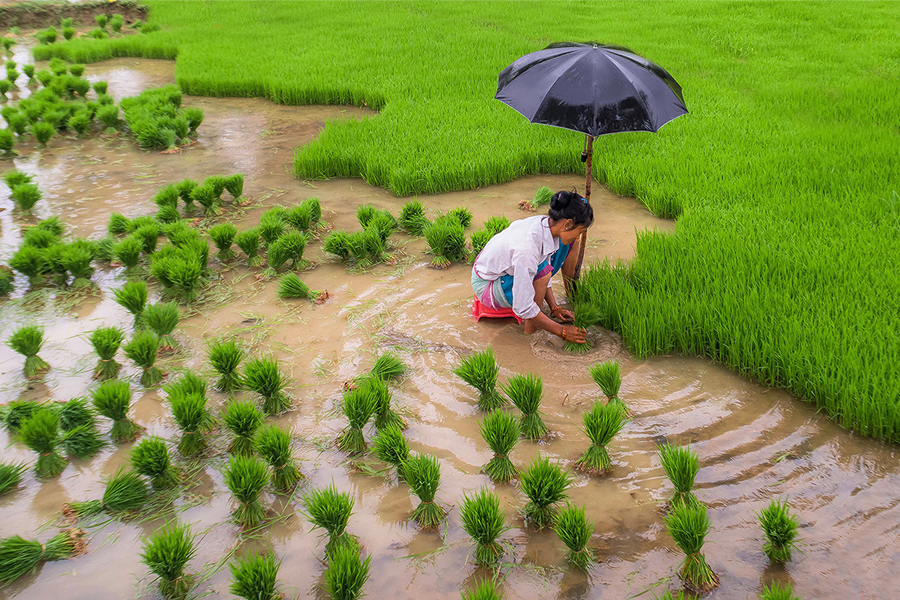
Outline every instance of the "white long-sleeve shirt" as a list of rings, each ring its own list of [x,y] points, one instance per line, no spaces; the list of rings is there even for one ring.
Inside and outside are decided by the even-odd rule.
[[[553,237],[550,231],[548,217],[539,215],[515,221],[506,229],[496,235],[486,244],[473,265],[476,275],[485,280],[495,280],[504,275],[513,275],[512,298],[512,308],[516,315],[523,319],[534,318],[541,310],[534,301],[534,289],[533,282],[539,264],[552,256],[559,247],[559,240]]]

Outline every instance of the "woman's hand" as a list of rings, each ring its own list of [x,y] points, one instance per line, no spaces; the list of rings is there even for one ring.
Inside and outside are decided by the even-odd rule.
[[[568,342],[578,343],[580,344],[586,342],[586,330],[576,326],[563,326],[559,337]]]
[[[557,306],[551,310],[551,315],[556,318],[565,323],[570,323],[574,321],[574,316],[572,312],[561,307]]]

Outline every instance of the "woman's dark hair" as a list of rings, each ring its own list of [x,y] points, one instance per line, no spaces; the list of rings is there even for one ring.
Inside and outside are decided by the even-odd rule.
[[[548,216],[554,221],[559,221],[565,219],[572,219],[576,227],[580,226],[589,227],[592,225],[594,219],[593,210],[587,200],[575,192],[564,191],[560,191],[552,196]]]

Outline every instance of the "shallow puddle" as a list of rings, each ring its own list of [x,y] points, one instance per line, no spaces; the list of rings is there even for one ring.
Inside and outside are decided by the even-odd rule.
[[[900,478],[895,448],[852,436],[783,392],[760,387],[707,360],[670,356],[634,361],[614,333],[598,331],[594,351],[581,357],[563,353],[557,339],[541,333],[529,338],[508,320],[476,323],[470,317],[469,267],[457,264],[445,271],[428,269],[423,240],[394,234],[395,262],[355,274],[324,256],[320,241],[309,245],[306,256],[319,266],[300,275],[314,289],[327,289],[333,297],[323,305],[277,299],[277,281],[261,281],[239,260],[227,266],[210,259],[221,278],[211,283],[199,305],[190,308],[175,334],[182,348],[163,363],[173,374],[186,368],[212,375],[204,357],[206,340],[237,332],[255,355],[276,354],[291,377],[295,408],[276,422],[294,428],[297,457],[308,480],[291,498],[264,493],[270,523],[254,535],[242,535],[229,521],[232,497],[222,481],[226,436],[212,435],[213,456],[189,470],[190,487],[159,517],[89,527],[89,554],[47,565],[0,591],[4,598],[118,599],[158,594],[140,559],[141,539],[174,513],[202,536],[192,572],[253,549],[272,548],[283,561],[279,578],[288,597],[321,597],[323,541],[297,511],[301,491],[332,482],[353,494],[356,504],[349,528],[373,558],[367,596],[458,598],[460,590],[491,574],[473,566],[473,545],[459,524],[458,501],[484,485],[500,494],[511,528],[503,537],[507,554],[501,573],[505,598],[646,598],[679,585],[674,577],[681,556],[666,532],[659,507],[672,492],[656,456],[656,445],[666,440],[691,444],[702,459],[696,494],[709,506],[713,528],[705,551],[722,584],[709,598],[754,598],[764,579],[790,580],[801,598],[886,598],[900,581],[888,567],[898,558],[893,538],[900,522],[896,499]],[[44,196],[37,215],[59,214],[77,236],[102,237],[111,211],[131,217],[155,212],[151,197],[160,186],[188,177],[244,172],[247,207],[228,208],[223,216],[245,229],[267,207],[318,196],[328,224],[356,230],[355,207],[367,202],[397,212],[404,201],[358,180],[299,181],[290,174],[293,148],[314,138],[328,119],[369,117],[373,112],[349,107],[286,107],[255,99],[186,98],[184,104],[202,107],[206,114],[197,143],[174,155],[140,151],[128,137],[78,139],[57,135],[45,149],[22,143],[15,167],[34,173]],[[543,443],[520,442],[511,456],[522,467],[540,452],[570,467],[587,447],[580,416],[600,394],[586,370],[592,363],[613,358],[622,361],[622,396],[633,417],[613,443],[614,471],[603,480],[577,476],[569,497],[597,524],[592,542],[600,563],[586,576],[565,567],[563,546],[553,532],[525,530],[516,512],[525,504],[516,486],[494,486],[479,470],[491,455],[480,435],[474,394],[452,372],[463,355],[492,344],[502,368],[501,381],[516,373],[538,372],[544,381],[543,413],[554,438]],[[346,423],[337,406],[343,382],[370,368],[375,353],[394,349],[410,366],[409,376],[393,388],[395,401],[410,424],[406,434],[414,450],[439,455],[443,474],[437,499],[449,505],[447,525],[439,532],[422,531],[406,519],[414,504],[408,488],[373,458],[353,466],[330,444]],[[94,360],[85,334],[105,323],[131,328],[131,317],[112,300],[111,291],[126,280],[118,269],[97,269],[94,293],[77,295],[49,289],[22,299],[27,284],[21,279],[13,300],[0,300],[0,339],[24,321],[46,326],[43,356],[53,367],[41,383],[29,384],[21,374],[22,359],[4,344],[0,349],[0,404],[19,398],[65,400],[88,392]],[[74,461],[58,479],[39,482],[30,471],[18,490],[0,497],[0,538],[16,534],[45,540],[63,502],[100,497],[103,479],[127,462],[130,446],[108,447],[90,462]],[[636,229],[674,230],[674,223],[653,218],[636,200],[618,197],[597,186],[593,201],[598,214],[585,260],[632,257]],[[543,184],[560,190],[584,185],[578,176],[536,176],[479,190],[420,197],[431,214],[463,204],[473,210],[476,227],[489,216],[523,217],[516,204]],[[787,496],[800,517],[805,545],[785,569],[768,567],[756,515],[772,498]],[[175,80],[173,63],[119,58],[86,68],[89,79],[107,79],[117,99]],[[150,433],[176,440],[179,434],[161,393],[134,384],[133,418]],[[19,225],[4,185],[0,188],[0,260],[5,262],[19,244]],[[229,570],[211,567],[198,592],[228,595]],[[4,461],[34,461],[33,453],[0,431]],[[227,397],[213,391],[210,401],[217,413]]]

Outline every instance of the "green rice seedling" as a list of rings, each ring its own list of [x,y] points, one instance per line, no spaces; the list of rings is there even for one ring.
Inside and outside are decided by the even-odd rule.
[[[173,416],[177,424],[182,430],[182,437],[178,446],[179,453],[187,457],[195,456],[205,450],[207,445],[201,431],[204,422],[210,419],[207,404],[207,399],[204,395],[196,393],[176,393],[169,396]]]
[[[179,257],[173,257],[167,266],[167,278],[171,283],[177,299],[181,302],[187,304],[195,300],[204,284],[202,258],[198,261],[194,258],[183,255]]]
[[[339,547],[346,546],[356,549],[356,545],[350,535],[345,531],[354,506],[354,501],[350,494],[345,492],[338,492],[333,482],[328,487],[320,489],[316,489],[303,494],[302,501],[306,508],[306,517],[314,527],[322,528],[327,534],[329,538],[325,548],[326,556],[330,556]]]
[[[72,40],[76,33],[76,28],[69,26],[62,29],[63,37],[67,40]]]
[[[301,298],[310,300],[316,302],[324,301],[327,297],[327,292],[320,290],[312,290],[305,284],[300,279],[295,273],[287,273],[280,278],[280,284],[278,292],[280,298]]]
[[[109,218],[107,228],[108,233],[112,235],[117,235],[124,234],[130,230],[130,220],[120,213],[112,213]]]
[[[336,446],[341,450],[350,454],[359,454],[365,451],[367,447],[362,430],[374,413],[376,400],[371,389],[359,387],[346,393],[343,398],[342,409],[349,422],[349,424],[335,440]]]
[[[363,204],[358,207],[356,213],[357,220],[363,228],[367,227],[370,221],[379,211],[373,204]]]
[[[234,456],[229,461],[224,477],[225,483],[238,501],[238,505],[233,514],[235,521],[245,528],[255,527],[263,520],[265,512],[259,502],[259,495],[269,478],[268,469],[265,463],[256,457]]]
[[[368,377],[363,381],[359,387],[367,390],[373,399],[374,405],[374,423],[377,430],[380,430],[388,426],[394,425],[398,426],[402,429],[406,427],[406,424],[400,416],[392,409],[391,405],[392,395],[385,380],[375,377]]]
[[[589,302],[580,302],[576,301],[573,313],[574,315],[574,324],[578,327],[586,329],[597,324],[602,319],[602,312],[599,306]],[[567,341],[564,345],[564,350],[575,353],[584,353],[590,350],[590,342],[578,343]]]
[[[693,598],[685,595],[684,591],[679,591],[676,595],[669,591],[665,591],[662,596],[654,596],[654,600],[693,600]]]
[[[66,224],[60,220],[57,216],[54,216],[49,218],[40,220],[37,225],[30,230],[38,230],[47,232],[54,236],[62,237],[66,230]]]
[[[134,323],[136,328],[141,322],[142,315],[146,305],[149,292],[146,284],[143,280],[125,283],[121,288],[114,291],[115,301],[134,316]]]
[[[434,498],[440,482],[440,463],[434,455],[417,454],[412,456],[403,463],[404,478],[413,492],[419,498],[420,503],[409,517],[425,528],[437,527],[441,522],[446,514],[443,508],[435,502]]]
[[[422,235],[425,229],[430,223],[425,216],[425,210],[423,205],[419,201],[414,199],[405,203],[401,210],[399,220],[399,226],[410,235]]]
[[[69,503],[63,507],[63,514],[68,518],[86,517],[104,513],[113,514],[140,509],[149,500],[149,492],[145,482],[138,473],[120,469],[108,480],[102,498],[98,500]]]
[[[46,268],[46,272],[54,274],[54,282],[61,286],[66,286],[68,279],[68,275],[65,264],[64,259],[67,247],[65,244],[60,243],[49,246],[43,249],[43,256],[45,260]]]
[[[319,199],[315,197],[310,197],[301,202],[301,206],[305,206],[309,212],[311,219],[311,224],[314,225],[318,224],[321,219],[321,208]]]
[[[796,516],[792,515],[787,501],[774,500],[757,515],[767,540],[763,547],[764,552],[773,563],[783,563],[791,560],[792,551],[796,546],[797,533],[799,522]]]
[[[542,396],[542,377],[532,374],[527,375],[516,375],[510,378],[502,388],[512,403],[522,412],[521,429],[523,436],[528,439],[535,440],[540,439],[547,435],[549,431],[543,421],[539,409]]]
[[[62,444],[62,437],[59,431],[59,417],[57,413],[47,408],[40,408],[29,418],[22,423],[19,433],[20,440],[29,448],[38,453],[39,457],[35,466],[35,471],[38,476],[44,478],[51,478],[60,475],[69,462],[56,451]]]
[[[53,124],[43,121],[31,124],[31,132],[42,147],[47,145],[47,143],[56,132],[56,128]]]
[[[347,232],[340,230],[336,230],[326,237],[323,243],[323,249],[326,253],[333,254],[345,260],[349,259],[351,255],[351,244],[352,238]]]
[[[290,491],[302,477],[294,461],[292,454],[292,442],[290,432],[273,425],[268,425],[261,428],[256,435],[255,443],[257,451],[269,464],[273,470],[273,485],[276,491],[285,493]]]
[[[10,190],[16,186],[33,182],[33,177],[34,176],[14,169],[3,174],[3,178]]]
[[[74,242],[65,246],[62,255],[63,268],[73,277],[72,287],[77,288],[86,287],[91,285],[91,278],[95,271],[91,264],[95,251],[93,244],[83,244]]]
[[[112,16],[109,21],[110,27],[114,33],[120,33],[122,28],[124,25],[124,17],[120,14],[117,13]]]
[[[448,268],[452,262],[460,262],[465,260],[466,254],[466,239],[463,226],[455,219],[438,219],[425,228],[424,235],[434,257],[431,262],[431,267],[442,269]]]
[[[196,229],[189,226],[183,221],[179,221],[164,227],[164,233],[171,243],[178,248],[183,248],[195,241],[200,241],[200,236]]]
[[[509,219],[504,216],[493,216],[486,220],[484,224],[485,228],[495,234],[499,233],[509,227],[510,223]]]
[[[6,405],[6,411],[2,413],[4,425],[10,433],[17,434],[23,422],[32,416],[35,411],[39,408],[39,404],[34,401],[15,400]]]
[[[170,399],[177,395],[198,395],[205,397],[208,390],[208,382],[204,379],[197,375],[192,371],[185,371],[180,378],[164,386],[163,389]],[[209,432],[215,429],[217,422],[208,411],[204,411],[200,422],[199,431],[204,432]]]
[[[577,567],[583,570],[588,570],[594,560],[593,551],[587,546],[594,529],[594,524],[587,520],[584,507],[575,507],[567,502],[567,507],[559,512],[556,518],[555,530],[560,539],[568,549],[568,560]]]
[[[174,185],[170,184],[159,189],[155,196],[153,198],[154,203],[159,207],[171,206],[177,208],[179,196],[178,190]]]
[[[6,538],[0,539],[0,585],[5,586],[25,574],[36,570],[42,562],[64,560],[85,552],[85,544],[82,539],[86,532],[78,529],[65,529],[44,543],[24,539],[18,535]]]
[[[188,525],[176,522],[169,523],[149,537],[144,538],[141,559],[159,579],[159,587],[162,597],[168,600],[179,600],[187,597],[193,581],[192,577],[184,573],[187,562],[196,555],[195,538]]]
[[[270,266],[276,270],[288,260],[292,261],[289,268],[293,269],[303,262],[303,256],[306,246],[307,240],[305,234],[294,231],[286,233],[273,242],[269,247],[268,253]]]
[[[236,226],[231,223],[221,223],[211,227],[208,233],[218,249],[218,258],[222,261],[230,260],[234,258],[235,254],[231,247],[238,232]]]
[[[10,129],[18,136],[21,138],[27,132],[30,122],[27,116],[21,113],[17,113],[10,116],[9,123]]]
[[[456,219],[464,229],[470,227],[473,219],[473,216],[471,212],[468,208],[460,206],[453,209],[447,215]]]
[[[774,582],[770,585],[764,585],[763,591],[759,596],[759,600],[801,600],[798,596],[794,595],[792,587],[790,583],[785,583],[783,587],[778,582]]]
[[[309,205],[301,203],[301,204],[295,206],[286,213],[285,220],[298,231],[305,232],[310,229],[312,222],[312,217]]]
[[[141,242],[142,250],[145,254],[152,254],[156,249],[160,233],[160,228],[156,223],[141,225],[140,227],[134,230],[133,235]]]
[[[337,548],[329,555],[328,565],[323,574],[326,591],[333,600],[357,600],[363,596],[362,588],[369,576],[371,556],[362,559],[358,548],[344,545]]]
[[[197,130],[204,120],[204,114],[202,110],[196,107],[187,107],[182,112],[182,116],[187,120],[189,128],[189,134],[193,134]]]
[[[492,458],[482,469],[495,483],[505,483],[517,477],[519,473],[509,458],[509,454],[519,439],[520,433],[520,426],[518,420],[508,413],[495,409],[484,418],[478,425],[482,436],[494,454]]]
[[[659,453],[660,461],[675,490],[669,505],[674,509],[679,506],[692,506],[700,504],[692,492],[695,477],[699,470],[699,456],[688,447],[678,447],[667,443],[659,446]]]
[[[61,27],[70,27],[74,26],[74,19],[72,18],[62,18],[60,24]]]
[[[266,245],[270,246],[273,242],[284,234],[286,230],[283,211],[269,209],[269,210],[262,214],[258,227],[261,237]]]
[[[108,88],[108,81],[97,81],[92,84],[92,87],[95,93],[99,96],[107,94]]]
[[[68,66],[65,61],[58,57],[55,57],[49,60],[48,66],[52,71],[54,75],[59,76],[68,74]]]
[[[254,454],[256,448],[255,441],[256,432],[265,421],[265,417],[254,404],[248,401],[234,401],[227,404],[222,416],[225,426],[232,432],[233,436],[227,451],[234,455],[247,456]]]
[[[501,592],[497,592],[495,584],[491,579],[482,579],[471,591],[461,591],[461,600],[502,600],[503,596]]]
[[[142,440],[131,449],[130,460],[132,467],[138,474],[148,477],[154,490],[170,489],[179,483],[179,477],[171,462],[167,446],[160,437],[151,437]]]
[[[88,37],[95,39],[100,40],[108,38],[108,35],[104,29],[100,28],[95,28],[88,32]]]
[[[200,184],[196,181],[191,179],[185,179],[175,184],[175,185],[181,198],[185,205],[185,209],[192,209],[194,205],[193,204],[192,191]]]
[[[43,327],[30,325],[18,328],[9,338],[8,345],[16,352],[26,357],[23,368],[25,376],[29,379],[35,379],[41,377],[51,366],[37,355],[43,344]]]
[[[375,213],[369,222],[367,229],[376,229],[384,243],[388,238],[398,227],[398,222],[386,209]]]
[[[22,66],[22,70],[24,74],[28,77],[30,83],[34,82],[35,74],[35,65],[31,64],[27,64]]]
[[[234,237],[234,242],[247,257],[247,262],[249,267],[254,267],[259,266],[263,260],[258,254],[259,250],[260,231],[255,227],[239,233]]]
[[[466,383],[479,391],[478,405],[481,410],[488,411],[494,410],[504,404],[504,398],[496,391],[496,385],[499,368],[491,346],[480,352],[475,352],[464,358],[454,372],[458,376]]]
[[[107,261],[111,262],[114,255],[115,240],[111,237],[108,236],[97,241],[95,247],[95,252],[94,257],[98,260]]]
[[[159,208],[154,218],[161,224],[165,225],[177,222],[182,218],[176,206],[164,206]]]
[[[472,233],[470,241],[471,241],[472,251],[470,254],[470,262],[474,262],[474,261],[486,245],[495,234],[487,229],[481,229]]]
[[[153,332],[159,337],[160,350],[161,352],[171,351],[177,344],[172,334],[178,324],[180,319],[180,315],[177,304],[173,302],[167,302],[147,305],[142,314],[143,323]]]
[[[549,187],[545,186],[541,186],[535,193],[531,201],[523,200],[518,207],[533,211],[542,206],[549,205],[553,194]]]
[[[59,245],[59,236],[53,232],[39,227],[32,227],[26,231],[23,237],[23,244],[40,248],[45,249],[50,247]]]
[[[191,199],[204,208],[204,214],[207,216],[213,216],[220,213],[219,204],[219,200],[212,185],[204,183],[193,188],[191,192]]]
[[[500,499],[483,488],[473,496],[464,495],[460,513],[460,517],[463,528],[476,542],[475,563],[481,566],[492,566],[498,563],[503,553],[502,548],[496,539],[506,528],[504,514],[500,507]]]
[[[228,393],[232,393],[242,387],[242,381],[237,369],[245,355],[243,350],[234,339],[225,341],[217,340],[210,343],[208,351],[208,356],[210,363],[219,375],[219,379],[215,386],[218,390]]]
[[[104,14],[95,15],[95,19],[98,25],[101,29],[105,29],[109,20],[108,16]]]
[[[103,101],[105,95],[100,97],[99,101],[102,106],[97,110],[96,117],[107,129],[117,129],[120,124],[119,115],[119,108],[111,103],[105,105]]]
[[[238,173],[224,178],[224,184],[225,190],[227,190],[234,200],[238,200],[242,196],[244,184],[244,178],[243,174]],[[197,128],[193,127],[192,130]]]
[[[596,401],[591,409],[583,414],[584,431],[591,442],[591,446],[576,463],[576,469],[587,474],[597,476],[606,474],[610,467],[611,461],[606,447],[612,439],[621,429],[624,424],[624,416],[620,407],[613,403],[605,404]]]
[[[42,197],[42,194],[35,184],[27,183],[15,185],[11,188],[11,196],[16,206],[22,211],[29,214],[31,210]]]
[[[8,67],[6,79],[10,84],[14,85],[20,74],[15,68],[9,69]]]
[[[221,199],[221,196],[226,188],[227,178],[223,176],[209,176],[204,180],[203,185],[207,185],[211,186],[217,199]]]
[[[23,463],[0,463],[0,496],[6,493],[19,485],[22,476],[27,470],[27,466]]]
[[[710,529],[710,523],[705,506],[699,503],[693,505],[679,504],[674,506],[673,510],[665,520],[668,531],[676,543],[686,555],[680,569],[679,575],[688,589],[697,593],[706,593],[718,585],[718,577],[708,565],[702,550],[705,538]]]
[[[289,398],[283,391],[288,382],[283,376],[275,358],[264,358],[250,360],[245,366],[242,382],[245,387],[259,394],[263,399],[263,412],[269,415],[277,414],[289,410],[291,403]]]
[[[36,72],[35,78],[41,85],[45,87],[49,87],[56,76],[52,71],[45,69]],[[35,115],[33,119],[30,114],[29,118],[32,122],[40,115]],[[36,108],[31,111],[33,112],[37,112]]]
[[[409,447],[400,427],[396,425],[389,425],[379,431],[377,436],[373,441],[373,450],[376,456],[381,460],[395,467],[398,475],[398,479],[403,480],[403,465],[410,455]]]
[[[386,381],[396,380],[402,377],[407,371],[407,366],[403,363],[401,359],[391,352],[386,352],[378,356],[370,372],[371,376]]]
[[[142,429],[127,417],[127,413],[131,404],[132,394],[129,382],[117,380],[110,380],[102,383],[96,388],[91,393],[94,406],[100,414],[114,421],[110,434],[111,439],[118,444],[133,441],[139,434]]]
[[[137,266],[140,260],[140,256],[143,249],[143,241],[133,233],[121,240],[114,248],[114,253],[119,262],[128,269],[132,269]]]
[[[551,464],[548,458],[539,454],[528,468],[521,472],[520,479],[521,488],[529,500],[522,512],[525,519],[539,529],[554,523],[556,518],[556,510],[555,505],[566,498],[566,492],[572,482],[571,477],[556,464]]]
[[[618,396],[622,380],[618,361],[609,361],[602,363],[597,363],[590,368],[590,374],[610,403],[615,404],[627,412],[627,408],[624,403]]]
[[[71,64],[68,68],[70,74],[76,77],[81,77],[85,70],[85,65],[79,64]]]
[[[75,398],[61,405],[59,412],[60,427],[64,433],[63,438],[63,445],[68,455],[84,460],[93,457],[105,444],[97,430],[96,417],[85,398]]]
[[[6,295],[12,292],[14,289],[15,274],[11,268],[5,265],[0,265],[0,296]]]
[[[28,245],[23,245],[10,259],[9,264],[12,268],[28,277],[31,286],[39,285],[43,280],[43,275],[49,268],[44,250]]]
[[[229,564],[232,580],[230,591],[237,596],[246,600],[281,600],[283,597],[278,588],[277,576],[281,561],[276,559],[275,555],[271,553],[265,554],[253,554],[245,558],[237,560]]]

